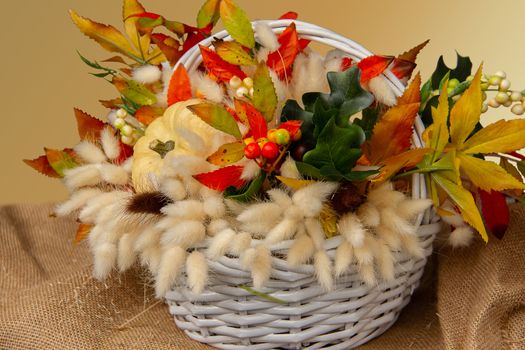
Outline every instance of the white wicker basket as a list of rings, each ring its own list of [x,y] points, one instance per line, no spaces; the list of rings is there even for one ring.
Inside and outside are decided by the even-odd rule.
[[[195,340],[223,349],[273,349],[277,348],[292,349],[348,349],[358,346],[383,333],[394,323],[403,307],[409,302],[411,295],[418,284],[428,257],[431,253],[433,240],[441,225],[428,212],[419,218],[418,234],[425,251],[425,259],[414,259],[398,252],[395,253],[395,280],[389,283],[383,282],[372,288],[367,287],[361,280],[355,268],[337,280],[333,291],[325,292],[318,284],[314,276],[313,266],[307,264],[295,269],[287,264],[284,252],[292,245],[290,241],[281,243],[271,248],[273,254],[271,279],[262,291],[286,302],[286,304],[274,303],[256,296],[238,286],[251,284],[250,272],[242,270],[237,258],[224,257],[216,261],[209,261],[210,279],[207,289],[201,295],[195,295],[181,283],[179,287],[167,293],[165,297],[177,325]],[[320,27],[300,21],[294,21],[300,36],[344,51],[357,61],[372,54],[351,40]],[[196,71],[202,60],[197,46],[185,54],[179,62],[189,71]],[[417,198],[426,198],[425,183],[420,175],[414,175],[412,183],[412,197]],[[402,93],[404,86],[392,73],[386,72],[389,83],[398,96]],[[341,237],[335,237],[327,240],[325,245],[328,255],[333,259]],[[276,33],[280,33],[290,24],[290,20],[266,21]],[[413,138],[413,147],[421,147],[422,124],[418,117]],[[224,30],[213,37],[229,40],[228,34]],[[211,47],[213,38],[208,38],[199,44]]]

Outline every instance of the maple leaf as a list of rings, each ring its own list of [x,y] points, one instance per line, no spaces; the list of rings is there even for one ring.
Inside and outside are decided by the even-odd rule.
[[[446,76],[437,108],[432,107],[432,113],[433,123],[428,127],[423,136],[427,146],[433,149],[433,153],[425,158],[417,167],[421,170],[430,172],[430,193],[436,205],[440,202],[436,192],[438,187],[447,193],[456,206],[460,209],[464,219],[476,229],[486,242],[488,238],[478,207],[476,207],[471,193],[463,187],[461,176],[465,177],[476,187],[485,192],[498,191],[510,189],[525,189],[525,185],[514,176],[510,174],[502,167],[495,163],[478,158],[478,154],[489,154],[499,152],[511,152],[525,147],[525,135],[522,130],[525,125],[522,121],[509,122],[500,121],[486,127],[478,132],[474,132],[481,114],[481,65],[475,75],[469,87],[449,111],[447,91],[448,81]],[[448,170],[440,169],[446,160]]]
[[[246,180],[240,179],[243,171],[243,166],[228,166],[211,172],[203,173],[192,176],[198,181],[204,185],[212,189],[222,192],[230,187],[241,188],[246,184]]]
[[[209,48],[201,45],[200,48],[203,62],[207,70],[209,75],[215,78],[224,82],[229,82],[232,77],[236,76],[242,79],[246,78],[246,74],[237,66],[227,62],[222,59],[216,52]]]
[[[75,108],[74,111],[77,123],[78,132],[81,140],[87,140],[94,141],[100,139],[100,134],[104,127],[108,124],[96,118],[77,108]]]
[[[168,90],[167,97],[168,107],[178,102],[185,101],[192,97],[192,90],[189,76],[183,64],[179,64],[175,70],[170,80]]]
[[[402,96],[398,98],[398,103],[387,111],[374,126],[371,139],[363,146],[367,157],[372,164],[379,164],[384,160],[390,157],[395,156],[406,150],[410,147],[413,125],[419,109],[420,98],[419,91],[421,81],[419,73],[406,90]]]
[[[428,44],[429,40],[427,40],[422,43],[407,51],[401,54],[394,59],[390,67],[390,71],[399,79],[404,81],[410,79],[412,73],[416,66],[415,62],[418,55],[421,50]]]
[[[297,55],[300,52],[299,39],[296,29],[295,23],[291,23],[278,37],[278,41],[280,45],[278,50],[269,54],[267,60],[267,66],[272,69],[273,69],[280,79],[290,78],[289,73]]]

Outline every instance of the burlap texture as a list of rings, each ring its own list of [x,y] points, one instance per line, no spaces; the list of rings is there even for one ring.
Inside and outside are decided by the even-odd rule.
[[[77,226],[73,220],[48,218],[51,205],[19,205],[0,208],[0,349],[208,349],[208,347],[191,340],[177,329],[164,303],[155,300],[147,278],[137,269],[102,283],[91,278],[91,257],[84,245],[75,245],[71,242]],[[503,241],[492,240],[488,246],[478,242],[468,249],[455,250],[445,247],[437,248],[421,287],[393,327],[383,335],[361,347],[368,350],[382,349],[525,349],[525,208],[513,206],[511,227]]]

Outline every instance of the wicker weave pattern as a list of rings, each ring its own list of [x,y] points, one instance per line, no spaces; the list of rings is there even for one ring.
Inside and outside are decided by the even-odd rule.
[[[418,235],[425,250],[425,259],[415,259],[398,252],[395,253],[395,280],[389,283],[383,282],[372,288],[366,286],[361,280],[355,266],[337,280],[333,291],[327,293],[317,283],[312,265],[291,268],[285,260],[285,252],[291,246],[291,241],[283,242],[271,248],[273,254],[271,279],[261,291],[281,300],[284,304],[269,301],[255,296],[238,286],[251,283],[251,272],[243,271],[237,258],[224,257],[216,261],[209,261],[210,279],[208,288],[201,295],[195,295],[185,287],[186,283],[182,280],[179,287],[167,293],[166,299],[178,327],[184,330],[192,339],[223,349],[245,349],[256,350],[281,348],[288,349],[349,349],[363,344],[386,331],[396,320],[402,308],[408,303],[413,292],[419,283],[427,258],[431,254],[433,239],[440,229],[439,221],[428,213],[418,218]],[[299,21],[294,21],[301,37],[322,43],[344,51],[356,60],[369,56],[370,52],[354,42],[323,28]],[[195,47],[178,61],[190,71],[196,70],[202,60],[198,48]],[[412,183],[412,197],[417,198],[426,198],[426,190],[422,176],[414,175]],[[325,242],[326,250],[332,261],[341,237],[334,237]],[[396,95],[400,95],[405,88],[389,71],[386,76]],[[277,33],[282,32],[291,22],[287,20],[265,22]],[[422,122],[418,119],[412,141],[415,147],[421,147]],[[229,40],[227,32],[217,33],[214,38]],[[213,38],[209,38],[199,44],[210,46]]]

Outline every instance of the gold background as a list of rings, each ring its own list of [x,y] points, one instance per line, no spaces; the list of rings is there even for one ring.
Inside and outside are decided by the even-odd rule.
[[[34,158],[42,153],[42,147],[60,148],[74,145],[78,139],[72,108],[78,107],[100,118],[107,112],[96,101],[116,96],[113,87],[101,80],[88,75],[89,68],[82,63],[76,53],[77,49],[91,60],[101,60],[112,56],[79,32],[68,18],[67,9],[72,8],[82,15],[103,23],[109,23],[121,28],[120,15],[121,0],[75,0],[27,1],[5,0],[2,5],[2,26],[0,30],[0,68],[1,125],[0,130],[1,161],[0,170],[0,203],[45,202],[65,199],[67,194],[60,181],[41,176],[21,162],[22,158]],[[326,27],[355,40],[373,52],[384,54],[398,54],[429,38],[431,42],[419,57],[419,64],[424,80],[430,76],[441,53],[450,67],[454,65],[456,48],[462,55],[470,55],[476,67],[483,59],[486,72],[492,73],[500,69],[507,71],[514,88],[525,88],[525,59],[524,28],[525,1],[457,0],[426,1],[416,0],[380,1],[322,0],[317,1],[283,0],[252,1],[237,0],[252,19],[273,19],[290,10],[298,11],[301,19]],[[169,18],[192,24],[202,1],[176,0],[141,0],[148,11],[160,13]],[[486,115],[483,120],[512,117],[510,111],[500,108]]]

